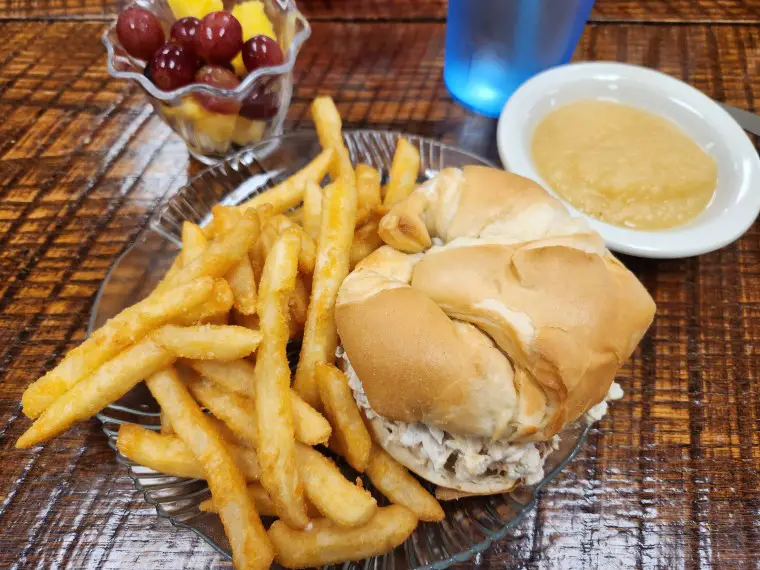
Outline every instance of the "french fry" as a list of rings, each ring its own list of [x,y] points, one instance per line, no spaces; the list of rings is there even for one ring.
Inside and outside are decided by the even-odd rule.
[[[315,520],[311,529],[307,531],[293,530],[281,521],[275,521],[268,532],[270,538],[275,548],[277,562],[286,568],[299,569],[342,563],[351,560],[359,560],[385,553],[402,544],[416,528],[418,521],[414,514],[403,506],[392,505],[378,509],[376,514],[364,525],[352,528],[342,528],[325,519]]]
[[[177,356],[165,349],[150,337],[146,337],[106,362],[89,375],[78,382],[51,404],[16,442],[16,448],[29,448],[58,435],[79,421],[89,418],[124,395],[145,377],[172,364]]]
[[[303,276],[299,274],[296,279],[296,285],[289,301],[290,314],[291,318],[291,337],[292,337],[303,331],[307,316],[309,301],[309,289]]]
[[[304,196],[302,211],[302,226],[304,230],[314,241],[318,238],[320,227],[322,206],[323,192],[317,183],[310,183],[306,185]]]
[[[153,339],[179,357],[200,360],[198,359],[229,361],[243,358],[255,351],[262,339],[262,333],[242,327],[231,325],[222,326],[212,325],[201,325],[186,327],[181,327],[173,325],[167,325],[153,333]]]
[[[225,442],[197,405],[173,369],[167,369],[147,378],[146,383],[153,396],[167,413],[178,434],[201,464],[232,549],[233,561],[235,568],[268,569],[274,556],[272,546],[266,535],[253,502],[248,495],[245,480],[228,449]]]
[[[182,227],[182,248],[181,255],[183,267],[188,265],[194,261],[208,246],[208,241],[202,229],[198,225],[184,220]]]
[[[203,303],[171,319],[172,324],[183,326],[192,326],[202,324],[226,324],[228,316],[233,304],[233,296],[231,288],[225,279],[221,278],[213,279],[213,289],[209,298]]]
[[[354,469],[360,472],[364,471],[368,463],[372,444],[372,440],[363,420],[346,378],[342,372],[331,364],[317,363],[315,370],[318,387],[325,414],[334,428],[334,438],[340,453]]]
[[[411,194],[416,185],[420,166],[420,157],[418,149],[403,138],[398,141],[391,166],[388,186],[384,200],[384,205],[390,206],[399,202]]]
[[[195,377],[186,379],[188,386],[195,398],[215,416],[227,424],[237,437],[252,447],[258,448],[258,433],[255,422],[251,421],[255,410],[255,401],[238,393],[225,391],[210,380]],[[301,399],[296,393],[291,390],[291,405],[294,417],[296,438],[303,443],[309,445],[326,444],[331,434],[331,428],[325,417]],[[227,386],[236,382],[234,375],[231,379],[227,380]]]
[[[116,444],[118,450],[131,461],[164,474],[181,477],[205,479],[205,474],[201,465],[184,442],[175,435],[163,435],[134,424],[125,423],[120,426]],[[256,452],[252,449],[237,445],[228,441],[228,448],[235,462],[247,481],[257,481],[259,477],[259,470]]]
[[[155,292],[161,292],[175,287],[180,284],[188,282],[202,276],[223,277],[239,262],[252,246],[258,235],[259,219],[255,211],[245,213],[233,230],[210,243],[208,247],[192,262],[181,269],[171,280],[165,279],[156,287]]]
[[[226,278],[233,293],[234,305],[235,309],[242,314],[249,315],[256,314],[256,282],[249,256],[243,255],[238,264],[231,269]],[[240,221],[242,213],[239,209],[231,206],[216,205],[212,209],[215,222],[215,231],[217,235],[224,235],[232,231]],[[255,231],[257,238],[260,231],[260,221]]]
[[[334,151],[326,147],[322,152],[303,168],[281,183],[274,187],[257,195],[239,206],[244,211],[261,206],[265,204],[271,204],[274,214],[283,213],[296,206],[302,201],[306,183],[309,182],[320,183],[325,176],[334,156]]]
[[[185,362],[199,374],[227,391],[250,397],[254,394],[254,366],[245,360],[226,362],[203,360],[190,360]],[[296,439],[310,445],[325,444],[329,439],[332,431],[330,425],[325,417],[301,399],[297,393],[290,388],[290,402],[294,418]]]
[[[329,189],[324,200],[316,264],[313,277],[312,294],[308,309],[300,358],[295,378],[294,386],[305,401],[314,407],[319,407],[319,396],[314,373],[314,367],[317,362],[333,362],[337,341],[337,334],[334,317],[334,307],[339,287],[349,272],[349,256],[356,219],[356,188],[342,179]]]
[[[258,431],[254,420],[255,408],[253,400],[222,390],[207,380],[196,377],[190,377],[183,375],[183,379],[194,398],[214,416],[226,424],[239,439],[252,448],[258,448]]]
[[[358,164],[355,169],[356,177],[357,199],[357,227],[365,223],[369,218],[374,208],[380,205],[382,201],[381,194],[380,175],[379,171],[366,164]]]
[[[235,311],[232,314],[232,323],[247,328],[258,331],[259,329],[259,319],[257,315],[244,315]]]
[[[340,526],[356,526],[364,523],[371,518],[377,510],[377,505],[375,500],[368,491],[357,486],[346,479],[337,467],[331,460],[312,448],[300,443],[297,447],[297,454],[299,470],[307,497],[322,514]]]
[[[295,391],[291,390],[290,394],[291,396],[290,402],[295,420],[295,437],[299,441],[309,445],[327,444],[332,433],[332,429],[326,418],[301,398]]]
[[[174,434],[173,428],[165,412],[161,411],[160,416],[160,433],[163,435],[170,435]]]
[[[171,264],[169,268],[166,272],[162,280],[174,279],[176,275],[182,268],[182,255],[180,251],[175,257]]]
[[[315,266],[316,248],[314,240],[299,226],[283,215],[275,215],[266,223],[275,228],[278,235],[282,235],[286,230],[290,229],[297,233],[300,241],[300,246],[298,262],[298,268],[304,274],[308,275],[312,274]]]
[[[355,232],[350,252],[350,267],[352,271],[358,263],[384,244],[383,239],[378,235],[379,219],[378,215],[372,214],[369,220]]]
[[[260,483],[252,483],[248,485],[248,493],[254,502],[258,511],[261,516],[269,516],[276,517],[277,515],[274,503],[263,487]],[[204,512],[218,512],[213,497],[204,501],[199,505],[199,509]],[[319,518],[321,515],[317,509],[310,503],[307,503],[307,513],[310,518]]]
[[[290,372],[286,351],[289,334],[288,325],[289,314],[288,301],[294,288],[298,268],[299,234],[292,228],[285,231],[274,245],[266,260],[260,284],[260,296],[258,310],[263,340],[256,360],[254,378],[256,401],[256,419],[259,438],[258,452],[261,469],[261,482],[275,504],[278,515],[293,528],[303,528],[310,522],[306,512],[306,504],[296,462],[296,445],[293,413],[290,401]]]
[[[303,207],[299,207],[294,210],[290,211],[286,214],[285,214],[288,219],[295,224],[301,226],[303,221]],[[308,188],[308,183],[306,187]]]
[[[275,227],[271,225],[267,222],[262,226],[260,234],[249,255],[254,273],[256,281],[260,282],[266,257],[273,246],[279,235]]]
[[[349,153],[344,143],[342,133],[342,120],[332,98],[323,96],[314,99],[311,106],[312,119],[315,125],[321,146],[326,149],[331,147],[335,153],[329,167],[329,171],[333,181],[343,178],[348,183],[355,187],[356,179]]]
[[[365,473],[377,489],[394,504],[398,504],[408,508],[421,520],[433,522],[443,520],[445,514],[440,504],[406,469],[377,445],[373,445],[368,464]]]
[[[264,516],[277,517],[275,505],[271,498],[260,483],[248,484],[247,490],[249,497],[253,501],[260,516]],[[204,512],[217,512],[217,507],[212,497],[204,501],[199,505],[199,509]]]
[[[227,276],[227,280],[233,293],[234,305],[235,309],[239,312],[246,315],[252,315],[256,313],[257,291],[255,276],[249,257],[245,255],[238,264]]]
[[[26,388],[22,397],[23,411],[29,418],[36,418],[58,398],[87,376],[127,347],[138,341],[152,330],[189,311],[196,309],[211,296],[213,289],[213,280],[207,277],[195,280],[165,293],[152,293],[144,300],[124,310],[107,322],[80,345],[69,352],[60,364]]]

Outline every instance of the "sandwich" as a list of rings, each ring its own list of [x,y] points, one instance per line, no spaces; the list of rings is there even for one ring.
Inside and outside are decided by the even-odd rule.
[[[342,346],[338,352],[356,400],[379,444],[400,463],[441,489],[439,497],[507,492],[520,484],[534,484],[542,478],[545,459],[556,447],[559,434],[573,422],[598,420],[605,412],[607,401],[623,395],[614,378],[651,324],[656,306],[644,287],[606,248],[600,236],[533,181],[499,170],[468,165],[462,169],[445,169],[390,209],[380,222],[379,234],[386,244],[361,262],[343,282],[337,299],[335,317]]]

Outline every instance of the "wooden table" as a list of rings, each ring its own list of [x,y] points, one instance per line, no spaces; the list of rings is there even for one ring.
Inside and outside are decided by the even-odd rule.
[[[205,568],[229,566],[200,539],[158,518],[116,462],[97,421],[87,421],[44,447],[27,452],[16,451],[12,444],[28,424],[18,404],[23,389],[82,339],[93,298],[108,268],[143,230],[160,197],[180,187],[197,169],[180,140],[157,118],[136,86],[109,78],[99,34],[124,3],[120,0],[0,0],[0,568]],[[757,223],[740,241],[713,254],[676,261],[625,260],[639,275],[659,305],[655,324],[621,377],[627,396],[593,432],[585,450],[556,482],[542,492],[538,507],[505,539],[474,560],[485,568],[755,568],[760,555],[760,290],[760,228]],[[349,128],[367,126],[404,130],[456,143],[496,160],[493,122],[466,113],[451,100],[442,83],[445,0],[301,0],[313,24],[313,36],[300,57],[288,129],[311,129],[306,106],[317,93],[334,96]],[[599,0],[575,59],[621,60],[653,67],[687,81],[710,96],[757,112],[760,95],[760,0]]]

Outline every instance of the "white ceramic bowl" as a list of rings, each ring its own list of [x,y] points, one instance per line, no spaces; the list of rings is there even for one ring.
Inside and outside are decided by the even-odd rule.
[[[587,216],[566,202],[567,207],[576,215],[582,216],[605,240],[610,249],[632,255],[655,258],[676,258],[698,255],[718,249],[738,239],[752,224],[760,211],[760,159],[754,147],[740,126],[713,100],[684,82],[651,69],[625,64],[600,62],[571,64],[554,68],[536,76],[521,86],[508,101],[500,116],[497,132],[497,143],[500,156],[506,169],[540,182],[547,190],[552,191],[536,170],[530,153],[531,141],[536,126],[547,113],[560,106],[583,99],[609,100],[636,107],[672,120],[716,160],[718,167],[718,184],[714,198],[703,212],[688,224],[666,231],[645,231],[628,229],[608,224]]]

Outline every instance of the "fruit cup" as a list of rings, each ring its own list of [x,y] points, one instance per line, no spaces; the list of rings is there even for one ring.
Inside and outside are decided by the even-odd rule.
[[[292,94],[294,63],[301,47],[310,34],[310,27],[293,0],[142,0],[127,7],[116,22],[105,31],[102,38],[107,50],[109,72],[112,76],[137,82],[146,93],[155,110],[185,142],[191,155],[202,162],[212,164],[239,149],[281,132]],[[219,46],[214,43],[214,34],[228,25],[238,37],[237,42],[246,41],[246,45],[233,56],[228,46]],[[202,29],[203,40],[193,40]]]

